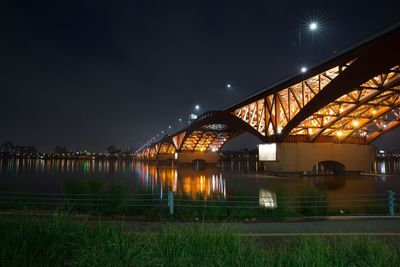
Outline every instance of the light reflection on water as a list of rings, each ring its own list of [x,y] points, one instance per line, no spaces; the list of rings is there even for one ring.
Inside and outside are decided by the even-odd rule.
[[[277,198],[276,194],[270,191],[264,189],[260,189],[259,192],[259,205],[266,208],[273,209],[277,207]]]
[[[296,196],[301,194],[304,188],[311,188],[317,190],[325,190],[330,197],[339,197],[343,195],[385,193],[388,189],[400,193],[399,161],[378,161],[374,163],[372,170],[378,173],[393,174],[395,175],[359,176],[326,176],[304,177],[287,177],[283,178],[273,177],[253,171],[240,171],[228,169],[221,170],[217,167],[208,167],[203,170],[194,170],[190,167],[175,168],[133,161],[85,160],[50,160],[18,159],[10,160],[0,159],[0,191],[50,193],[65,193],[65,184],[71,181],[102,181],[106,184],[117,182],[123,184],[126,193],[149,193],[158,194],[162,197],[170,188],[178,195],[186,196],[195,199],[199,198],[206,199],[239,195],[250,195],[260,197],[260,206],[273,208],[276,203],[276,193],[283,190],[290,196]]]
[[[373,173],[386,174],[399,174],[400,172],[400,160],[378,160],[373,163],[372,171]]]

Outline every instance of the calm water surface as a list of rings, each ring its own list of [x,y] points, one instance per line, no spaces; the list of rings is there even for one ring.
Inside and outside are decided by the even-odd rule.
[[[176,168],[156,165],[143,162],[129,161],[93,160],[54,160],[14,159],[10,160],[0,159],[0,192],[65,193],[70,183],[82,183],[89,187],[93,184],[100,184],[105,188],[112,184],[122,184],[126,193],[150,193],[163,195],[171,187],[179,195],[183,195],[195,198],[200,197],[211,198],[215,196],[230,196],[248,194],[256,196],[266,195],[274,195],[278,191],[283,189],[290,196],[297,196],[306,188],[326,190],[330,197],[339,197],[343,195],[362,194],[381,194],[389,190],[400,192],[400,160],[382,161],[376,161],[372,167],[372,171],[377,175],[293,177],[274,177],[250,170],[234,170],[216,167],[208,167],[203,170],[195,170],[190,167],[182,167]]]

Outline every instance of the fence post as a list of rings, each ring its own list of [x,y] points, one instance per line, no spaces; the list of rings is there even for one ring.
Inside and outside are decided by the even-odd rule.
[[[393,191],[388,190],[388,206],[389,216],[394,216],[394,195]]]
[[[173,216],[174,212],[174,192],[170,189],[168,192],[168,201],[169,215]]]

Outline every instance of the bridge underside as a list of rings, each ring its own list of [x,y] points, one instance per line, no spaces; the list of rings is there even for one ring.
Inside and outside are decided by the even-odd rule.
[[[222,111],[210,111],[200,116],[186,131],[181,143],[179,144],[179,152],[215,152],[220,150],[220,148],[230,140],[245,132],[248,132],[259,137],[262,141],[262,136],[256,130],[239,118],[232,114]]]

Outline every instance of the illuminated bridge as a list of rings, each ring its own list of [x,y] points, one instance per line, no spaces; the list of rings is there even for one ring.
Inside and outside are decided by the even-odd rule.
[[[260,139],[260,160],[266,160],[267,168],[273,171],[311,171],[317,162],[336,161],[344,165],[347,170],[367,170],[374,158],[374,148],[369,144],[384,134],[400,125],[400,27],[397,26],[307,71],[273,85],[221,111],[209,111],[198,117],[189,127],[138,150],[136,154],[138,158],[165,160],[170,159],[179,162],[190,162],[197,159],[201,159],[207,162],[216,162],[219,158],[218,150],[230,140],[245,132],[255,135]]]

